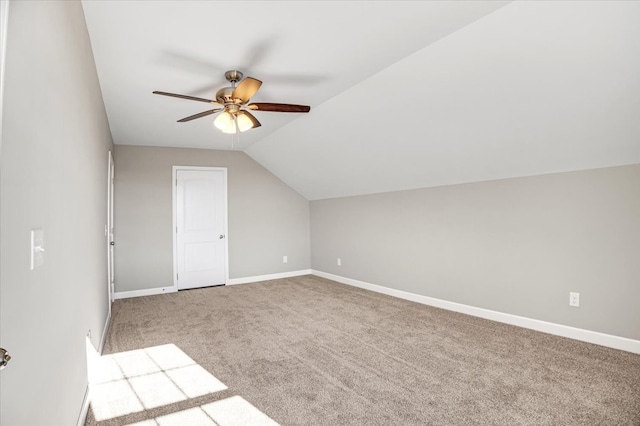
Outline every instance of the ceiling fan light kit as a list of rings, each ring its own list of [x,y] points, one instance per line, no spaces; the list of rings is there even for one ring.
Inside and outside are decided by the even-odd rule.
[[[178,122],[184,122],[214,114],[220,113],[214,121],[214,126],[224,133],[233,134],[261,126],[260,122],[248,111],[264,111],[277,112],[306,113],[310,111],[310,107],[305,105],[282,104],[276,103],[248,103],[262,85],[262,81],[249,77],[243,78],[243,73],[237,70],[230,70],[225,73],[225,77],[232,85],[216,91],[216,100],[195,97],[191,96],[158,91],[152,93],[166,96],[175,97],[183,99],[209,103],[217,108],[180,119]]]
[[[244,132],[254,127],[254,123],[250,119],[243,111],[239,111],[235,116],[225,110],[215,118],[214,123],[215,126],[224,133],[231,134],[236,134],[236,127],[240,132]]]

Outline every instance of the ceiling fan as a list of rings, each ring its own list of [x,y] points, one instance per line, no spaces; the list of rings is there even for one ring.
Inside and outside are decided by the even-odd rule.
[[[225,78],[231,83],[231,87],[226,87],[217,91],[215,100],[159,91],[154,91],[155,94],[208,103],[216,106],[216,108],[180,119],[178,122],[185,122],[221,112],[214,121],[214,125],[224,133],[234,133],[238,130],[242,132],[262,125],[249,111],[266,111],[275,112],[306,113],[310,111],[310,106],[276,103],[248,103],[262,85],[262,81],[249,77],[243,78],[243,73],[236,70],[230,70],[225,73]]]

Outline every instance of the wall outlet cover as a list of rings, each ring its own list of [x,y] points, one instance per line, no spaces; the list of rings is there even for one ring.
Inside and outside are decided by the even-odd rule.
[[[580,301],[579,302],[580,294],[581,293],[574,292],[570,292],[569,305],[575,307],[579,307]]]

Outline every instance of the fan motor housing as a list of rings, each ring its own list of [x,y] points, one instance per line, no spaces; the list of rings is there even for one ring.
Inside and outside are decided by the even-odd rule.
[[[221,103],[225,104],[228,103],[232,103],[234,102],[232,96],[234,89],[233,87],[226,87],[217,91],[216,96],[216,100]]]
[[[235,88],[235,83],[239,82],[243,77],[243,73],[237,70],[230,70],[225,73],[225,77],[228,81],[232,83],[232,87],[226,87],[219,90],[216,94],[216,100],[221,103],[225,104],[230,103],[240,103],[232,98],[232,94]]]

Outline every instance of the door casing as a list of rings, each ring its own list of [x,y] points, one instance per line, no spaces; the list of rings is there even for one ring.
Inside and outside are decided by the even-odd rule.
[[[114,245],[111,243],[114,242],[114,183],[115,167],[112,152],[109,150],[108,159],[108,176],[107,199],[107,228],[106,232],[107,248],[108,278],[108,290],[109,316],[111,313],[111,304],[113,300],[115,290],[114,286],[115,282],[114,273],[115,273],[114,260]]]

